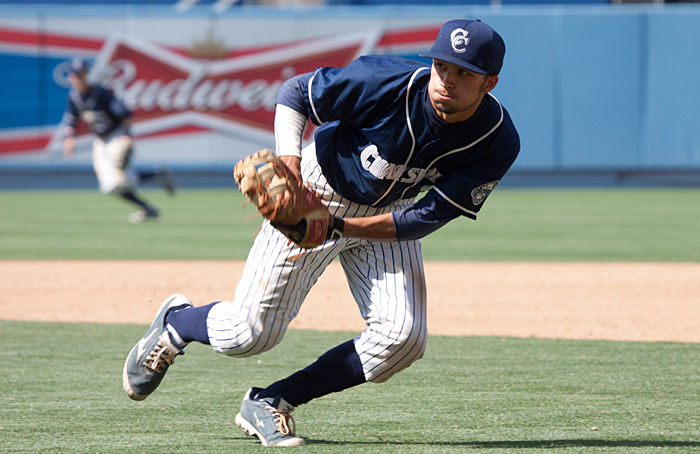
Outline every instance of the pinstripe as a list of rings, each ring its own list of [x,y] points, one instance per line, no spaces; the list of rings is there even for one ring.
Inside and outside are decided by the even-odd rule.
[[[246,285],[239,285],[236,290],[235,301],[235,307],[240,308],[232,314],[238,314],[237,318],[231,320],[230,317],[215,318],[217,312],[213,309],[209,316],[208,325],[210,340],[215,348],[219,347],[225,353],[230,349],[235,349],[251,343],[253,339],[253,335],[248,326],[248,321],[260,317],[262,305],[244,305],[238,301],[254,301],[262,298],[261,294],[264,290],[260,286]],[[247,263],[264,263],[267,255],[267,261],[274,263],[271,254],[265,254],[280,248],[271,242],[271,232],[267,229],[263,229],[256,239],[256,243],[272,246],[267,250],[262,247],[252,247]],[[247,265],[241,282],[268,282],[272,276],[273,268],[266,266],[255,267]],[[243,350],[238,353],[244,356],[256,346],[252,345],[247,350]],[[231,322],[235,322],[232,331],[230,327]],[[280,245],[281,241],[277,240],[275,244]],[[223,344],[229,345],[224,348]],[[283,252],[279,251],[277,256]]]
[[[356,345],[362,361],[366,376],[370,380],[378,382],[386,380],[409,365],[416,359],[420,358],[424,349],[425,304],[424,279],[422,269],[414,270],[412,265],[396,259],[402,259],[405,250],[411,255],[420,254],[419,249],[414,248],[419,242],[394,243],[383,244],[382,250],[390,249],[394,258],[384,272],[397,271],[397,263],[406,264],[405,274],[396,273],[397,279],[387,280],[383,293],[386,297],[375,299],[374,303],[381,302],[376,311],[378,320],[373,324],[378,326],[375,334],[366,332],[359,336]],[[418,283],[418,291],[411,285],[406,285],[404,290],[403,279],[405,275],[407,284]],[[385,305],[387,301],[393,301],[394,306]],[[416,276],[412,281],[411,276]],[[394,293],[393,299],[390,293]]]
[[[369,275],[371,269],[367,264],[366,260],[367,254],[362,254],[362,249],[351,249],[340,254],[340,261],[347,279],[352,293],[358,303],[367,310],[371,300],[370,295],[372,287],[365,277]],[[357,259],[351,262],[347,256],[351,254],[356,254]],[[366,315],[363,311],[363,317]],[[364,260],[361,255],[365,256]]]
[[[215,305],[209,313],[207,324],[211,345],[216,351],[233,356],[249,356],[267,351],[281,341],[291,320],[297,315],[308,292],[329,264],[338,256],[351,292],[357,303],[360,314],[368,324],[367,329],[356,338],[355,345],[367,380],[379,382],[386,380],[422,356],[425,346],[425,309],[426,299],[425,282],[419,241],[374,241],[342,238],[314,249],[301,251],[288,245],[285,237],[265,221],[254,242],[232,301],[223,301]],[[336,193],[326,181],[315,159],[315,149],[311,146],[302,150],[302,175],[311,188],[320,194],[333,214],[342,217],[367,216],[389,212],[407,205],[410,201],[400,201],[385,207],[375,207],[354,203]]]
[[[402,327],[402,332],[408,331],[406,337],[408,341],[402,345],[383,362],[394,364],[391,368],[383,371],[375,378],[375,381],[385,381],[384,376],[390,376],[407,367],[422,356],[424,350],[426,327],[424,316],[424,306],[415,303],[410,312],[413,316],[409,326],[406,325],[406,319],[403,320]],[[416,288],[413,281],[410,286],[412,294],[407,297],[409,301],[417,302],[425,299],[420,298],[415,294]],[[402,255],[402,262],[409,264],[409,268],[413,268],[411,261],[410,250],[407,248],[408,261],[404,262],[403,251],[401,251]],[[422,280],[423,273],[418,273],[421,278],[421,283],[425,281]],[[414,323],[418,319],[421,323]],[[425,288],[422,284],[419,288]]]

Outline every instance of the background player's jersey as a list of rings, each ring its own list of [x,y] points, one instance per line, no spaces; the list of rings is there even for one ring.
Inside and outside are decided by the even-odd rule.
[[[519,136],[507,112],[494,96],[486,95],[476,112],[468,121],[448,125],[437,116],[428,98],[429,67],[418,62],[383,56],[365,56],[354,61],[344,68],[321,68],[309,77],[300,78],[301,83],[308,81],[302,89],[308,114],[313,122],[320,126],[315,136],[318,161],[328,181],[336,191],[352,201],[375,206],[384,206],[402,198],[411,198],[432,187],[422,204],[426,205],[436,200],[457,215],[475,217],[483,202],[515,160],[520,149]]]
[[[84,98],[75,88],[71,90],[68,97],[67,106],[63,119],[64,123],[70,126],[76,127],[79,120],[83,121],[93,133],[102,138],[109,136],[113,131],[120,127],[125,119],[131,116],[130,112],[123,103],[119,100],[108,90],[100,86],[91,86],[90,90]]]

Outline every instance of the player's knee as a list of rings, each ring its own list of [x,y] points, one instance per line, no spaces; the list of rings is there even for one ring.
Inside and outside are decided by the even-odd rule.
[[[255,329],[255,327],[242,323],[232,324],[230,327],[220,326],[215,330],[209,329],[210,344],[215,351],[233,357],[241,357],[239,358],[254,356],[265,352],[271,349],[280,343],[283,333],[277,333],[273,334]]]
[[[117,171],[113,169],[108,171],[106,170],[98,173],[98,177],[100,190],[103,194],[109,194],[118,196],[122,194],[133,190],[139,183],[138,175],[134,170],[130,169],[126,171]]]
[[[210,344],[215,351],[233,357],[248,357],[260,354],[271,349],[281,342],[287,327],[287,323],[280,323],[279,319],[269,320],[260,316],[259,312],[252,313],[248,310],[243,308],[239,301],[221,301],[214,305],[208,313],[207,322],[207,328]]]
[[[123,191],[118,185],[112,184],[107,185],[103,184],[101,185],[100,186],[100,191],[102,194],[109,195],[119,196]]]
[[[279,344],[280,340],[276,339],[264,338],[261,336],[254,337],[252,336],[242,340],[233,339],[226,341],[212,342],[212,347],[218,352],[233,357],[243,358],[258,355],[267,351]]]
[[[394,339],[390,339],[388,345],[384,346],[384,351],[373,360],[367,363],[371,365],[365,369],[366,380],[377,383],[385,382],[396,374],[402,371],[423,357],[427,343],[427,331],[423,329],[403,334]]]
[[[422,357],[426,347],[427,341],[427,331],[424,327],[416,326],[410,331],[397,337],[396,348],[398,350],[406,350],[410,351],[411,355],[418,359]]]
[[[119,196],[128,192],[134,188],[129,182],[123,181],[121,182],[115,181],[100,185],[100,192],[106,195],[110,195]]]

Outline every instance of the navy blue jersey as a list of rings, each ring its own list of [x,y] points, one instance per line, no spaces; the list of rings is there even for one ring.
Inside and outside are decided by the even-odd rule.
[[[129,118],[131,114],[124,104],[112,94],[112,92],[98,85],[93,85],[90,89],[86,96],[81,95],[76,89],[71,89],[68,96],[67,105],[63,120],[69,126],[76,127],[79,120],[85,122],[91,132],[102,138],[106,137],[116,129],[121,126],[125,119]]]
[[[437,116],[428,97],[429,66],[414,61],[384,56],[368,56],[357,59],[344,68],[321,67],[314,73],[296,77],[296,93],[303,93],[303,111],[319,127],[315,134],[318,161],[329,183],[338,193],[355,202],[376,206],[384,206],[400,199],[411,198],[426,190],[427,194],[416,204],[416,208],[439,212],[435,221],[446,220],[461,215],[475,218],[484,201],[513,163],[520,149],[519,137],[507,111],[494,96],[486,95],[472,118],[462,122],[448,125]],[[299,98],[282,93],[279,102],[301,112]]]

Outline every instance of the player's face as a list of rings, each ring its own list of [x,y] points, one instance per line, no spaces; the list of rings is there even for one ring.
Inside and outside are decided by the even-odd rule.
[[[68,73],[68,79],[74,89],[75,89],[81,93],[85,94],[90,88],[86,80],[86,74],[84,73],[79,74],[73,73]]]
[[[434,59],[431,71],[431,76],[428,88],[431,102],[438,116],[448,123],[454,123],[466,120],[471,117],[478,107],[484,95],[493,89],[498,81],[498,76],[478,74],[445,61]]]

